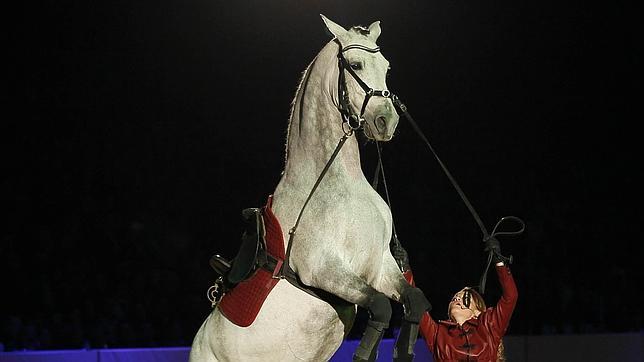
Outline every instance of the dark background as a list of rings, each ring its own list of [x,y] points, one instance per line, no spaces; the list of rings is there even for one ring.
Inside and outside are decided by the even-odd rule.
[[[595,6],[586,2],[364,1],[258,1],[95,1],[31,2],[11,14],[7,51],[8,101],[2,185],[5,215],[0,249],[2,282],[1,341],[5,350],[95,347],[187,346],[210,309],[205,292],[216,276],[207,263],[212,253],[234,256],[241,233],[241,208],[261,206],[278,182],[283,167],[285,135],[290,106],[301,72],[329,39],[318,13],[322,13],[345,27],[380,20],[383,31],[378,43],[393,66],[387,85],[403,99],[490,229],[500,216],[515,215],[526,221],[527,231],[519,238],[501,240],[504,253],[515,255],[513,270],[521,296],[508,334],[596,333],[642,331],[641,255],[639,181],[633,176],[642,166],[635,154],[639,141],[639,82],[635,11],[616,1]],[[448,300],[462,285],[476,285],[485,262],[479,229],[440,168],[406,122],[401,119],[395,139],[384,147],[384,158],[398,233],[409,254],[417,281],[434,305],[433,316],[444,319]],[[373,173],[375,148],[361,136],[364,172],[369,179]],[[490,274],[487,301],[493,305],[499,294],[495,276]],[[363,310],[351,336],[360,336]]]

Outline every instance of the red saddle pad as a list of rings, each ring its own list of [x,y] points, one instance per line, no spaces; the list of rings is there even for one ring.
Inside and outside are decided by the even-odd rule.
[[[266,298],[279,280],[272,278],[272,273],[264,269],[258,269],[252,277],[240,283],[236,286],[223,297],[218,306],[223,315],[233,323],[239,326],[244,327],[250,326],[254,321]],[[284,244],[282,231],[279,222],[271,210],[272,204],[272,194],[268,199],[266,206],[262,209],[265,231],[265,237],[268,253],[279,261],[283,261],[285,256]]]

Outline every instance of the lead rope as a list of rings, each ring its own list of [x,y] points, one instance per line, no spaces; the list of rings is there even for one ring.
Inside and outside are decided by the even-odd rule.
[[[461,188],[437,154],[427,138],[412,117],[408,112],[407,108],[396,95],[392,95],[391,98],[394,105],[405,117],[422,140],[426,144],[463,201],[478,225],[483,235],[483,242],[485,243],[489,240],[499,235],[519,235],[525,230],[525,224],[520,218],[513,216],[507,216],[500,219],[494,227],[492,234],[489,234],[478,214]],[[481,276],[478,288],[481,294],[484,294],[486,285],[487,276],[491,263],[495,256],[506,264],[511,264],[513,260],[512,256],[506,257],[498,253],[493,250],[489,250],[485,270]],[[497,232],[497,228],[506,220],[516,221],[520,226],[519,230],[515,231],[501,231]],[[382,163],[379,159],[379,166],[382,171]],[[380,156],[380,150],[378,149],[379,158]]]

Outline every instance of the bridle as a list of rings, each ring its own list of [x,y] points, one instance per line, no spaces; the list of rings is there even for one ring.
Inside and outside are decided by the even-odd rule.
[[[357,49],[371,53],[376,53],[380,52],[380,47],[371,48],[358,44],[353,44],[343,47],[337,38],[333,40],[338,44],[339,48],[337,53],[339,73],[338,80],[338,86],[339,108],[343,121],[343,131],[351,133],[361,128],[365,122],[364,115],[369,100],[373,97],[393,98],[393,94],[388,90],[376,90],[368,86],[356,73],[349,62],[344,56],[344,52],[353,49]],[[352,76],[365,93],[365,96],[359,113],[356,113],[350,102],[349,97],[345,74],[345,70]],[[349,129],[345,130],[345,124]]]

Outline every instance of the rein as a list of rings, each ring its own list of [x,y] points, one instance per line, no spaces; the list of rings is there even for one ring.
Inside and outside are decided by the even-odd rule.
[[[396,95],[391,95],[392,101],[394,105],[405,117],[410,123],[412,127],[427,146],[439,164],[478,225],[483,235],[483,243],[500,235],[512,236],[521,234],[525,229],[525,224],[520,218],[513,216],[506,216],[501,218],[494,227],[490,235],[480,217],[459,185],[440,158],[425,135],[409,113],[407,108]],[[378,178],[378,173],[382,174],[383,182],[389,206],[391,208],[384,171],[382,164],[380,145],[376,142],[378,153],[378,165],[374,177],[373,186],[377,188]],[[479,286],[480,293],[484,294],[485,290],[487,275],[494,256],[494,250],[489,250],[485,269],[480,279]],[[520,225],[519,229],[515,231],[497,231],[501,224],[509,220],[514,221]],[[498,254],[497,257],[501,259],[504,263],[512,264],[513,260],[512,254],[508,257]],[[400,246],[394,227],[392,242],[395,246]],[[404,272],[404,266],[397,260],[402,271]]]

